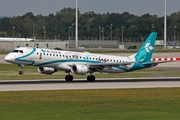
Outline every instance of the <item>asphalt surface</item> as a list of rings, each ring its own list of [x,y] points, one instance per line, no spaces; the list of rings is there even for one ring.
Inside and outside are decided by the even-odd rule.
[[[180,78],[137,78],[117,79],[112,79],[106,78],[108,79],[99,79],[94,82],[87,82],[86,80],[80,79],[78,80],[77,78],[75,81],[71,82],[67,82],[63,80],[22,80],[16,80],[0,81],[0,91],[25,91],[44,90],[73,90],[92,89],[117,89],[136,88],[163,88],[180,87]]]

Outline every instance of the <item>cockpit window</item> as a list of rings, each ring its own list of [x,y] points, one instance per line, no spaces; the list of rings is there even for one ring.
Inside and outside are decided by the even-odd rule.
[[[23,50],[14,50],[11,52],[16,53],[23,53]]]
[[[18,53],[19,50],[13,50],[12,52]]]
[[[21,50],[18,51],[21,53],[23,53],[23,51]]]

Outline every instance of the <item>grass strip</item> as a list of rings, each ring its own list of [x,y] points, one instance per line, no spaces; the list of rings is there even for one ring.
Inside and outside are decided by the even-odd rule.
[[[157,88],[155,89],[124,89],[102,90],[79,90],[45,91],[37,91],[15,92],[0,92],[0,119],[3,120],[39,120],[54,120],[58,119],[63,120],[109,120],[121,120],[119,119],[134,120],[179,120],[180,116],[179,112],[180,110],[180,88]]]

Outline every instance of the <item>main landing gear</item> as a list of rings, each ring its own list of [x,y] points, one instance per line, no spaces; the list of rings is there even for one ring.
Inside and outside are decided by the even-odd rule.
[[[72,74],[71,76],[69,72],[68,75],[65,76],[65,80],[68,81],[73,81],[73,77]]]
[[[87,81],[92,81],[90,82],[95,81],[95,76],[93,75],[92,74],[91,72],[89,76],[87,76]]]
[[[25,73],[23,71],[24,65],[18,65],[20,68],[19,75],[23,75]]]
[[[87,81],[91,82],[95,81],[95,76],[93,75],[92,74],[91,72],[89,76],[87,76]],[[65,80],[68,81],[73,81],[73,77],[72,74],[71,76],[69,72],[68,75],[65,76]]]

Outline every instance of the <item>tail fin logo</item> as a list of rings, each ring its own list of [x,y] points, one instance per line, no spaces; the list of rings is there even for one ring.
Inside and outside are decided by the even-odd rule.
[[[145,46],[146,53],[147,51],[149,53],[152,49],[153,51],[153,48],[150,43],[147,43]]]

